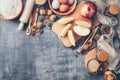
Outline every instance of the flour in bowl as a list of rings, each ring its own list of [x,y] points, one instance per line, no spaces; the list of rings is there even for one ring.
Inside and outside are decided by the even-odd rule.
[[[0,15],[1,13],[3,17],[4,16],[6,18],[12,18],[18,14],[20,13],[21,9],[21,5],[20,0],[0,0]]]

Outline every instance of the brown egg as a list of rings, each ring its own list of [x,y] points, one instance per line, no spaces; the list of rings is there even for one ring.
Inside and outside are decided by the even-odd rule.
[[[68,4],[68,0],[60,0],[58,1],[62,4]]]
[[[67,12],[69,8],[69,5],[65,4],[61,4],[59,9],[61,13],[62,12]]]

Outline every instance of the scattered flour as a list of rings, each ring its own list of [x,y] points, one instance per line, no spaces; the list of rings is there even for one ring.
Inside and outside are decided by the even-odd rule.
[[[19,14],[19,13],[21,9],[20,1],[18,0],[0,0],[0,12],[2,15],[3,16],[6,18],[12,18],[14,15]]]

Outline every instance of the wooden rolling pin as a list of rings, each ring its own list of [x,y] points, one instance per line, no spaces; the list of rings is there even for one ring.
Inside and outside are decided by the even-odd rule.
[[[34,0],[27,0],[24,10],[19,20],[20,20],[20,23],[18,29],[20,32],[23,28],[25,23],[27,23],[32,11],[34,4]]]

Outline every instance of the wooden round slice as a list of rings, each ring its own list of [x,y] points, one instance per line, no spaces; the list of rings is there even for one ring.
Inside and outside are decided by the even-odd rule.
[[[107,61],[108,57],[107,51],[106,53],[104,50],[100,50],[100,51],[97,55],[98,60],[102,62],[103,62]]]
[[[92,49],[94,50],[89,51],[85,57],[84,64],[85,62],[85,66],[87,69],[87,65],[88,63],[91,59],[95,59],[96,57],[96,49]]]
[[[89,61],[87,65],[87,67],[89,71],[89,72],[96,73],[100,65],[98,61],[95,59],[93,59]]]
[[[46,2],[46,0],[35,0],[36,4],[40,5],[44,5]]]
[[[104,74],[104,75],[103,79],[106,80],[116,80],[116,76],[113,72],[109,71],[106,71]]]
[[[114,15],[118,14],[120,11],[120,9],[118,5],[114,4],[112,5],[110,5],[109,12]]]

